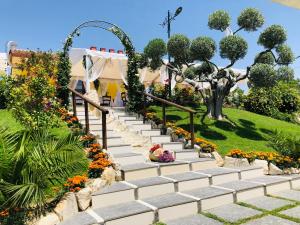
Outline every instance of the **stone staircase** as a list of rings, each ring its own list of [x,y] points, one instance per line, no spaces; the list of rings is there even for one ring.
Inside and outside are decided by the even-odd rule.
[[[300,176],[264,176],[262,167],[234,168],[225,168],[217,167],[214,160],[206,158],[198,158],[196,151],[184,149],[182,143],[171,142],[170,136],[160,134],[160,130],[152,129],[150,124],[145,124],[136,116],[126,114],[123,108],[110,109],[111,121],[118,122],[139,137],[148,138],[152,144],[162,144],[164,148],[176,152],[177,160],[172,163],[156,163],[148,161],[146,157],[135,149],[128,142],[112,124],[108,123],[108,152],[113,155],[115,161],[120,164],[123,181],[117,182],[99,191],[92,194],[92,207],[61,223],[61,225],[90,225],[94,224],[113,225],[148,225],[160,221],[176,225],[202,224],[203,220],[207,224],[221,224],[209,218],[202,216],[194,216],[201,212],[225,205],[258,197],[273,194],[285,190],[300,187]],[[98,135],[101,130],[100,120],[91,116],[91,132]],[[79,112],[83,109],[79,109],[78,117],[84,125],[84,116]],[[184,221],[194,221],[188,224]]]

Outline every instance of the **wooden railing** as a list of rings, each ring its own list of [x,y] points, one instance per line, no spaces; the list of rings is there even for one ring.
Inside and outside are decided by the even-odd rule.
[[[70,88],[68,88],[69,90],[72,94],[72,100],[73,110],[74,116],[77,116],[76,101],[76,96],[83,100],[84,101],[85,127],[85,132],[88,133],[89,133],[90,129],[89,122],[89,111],[88,107],[89,103],[91,105],[102,112],[102,117],[101,115],[102,121],[102,145],[104,149],[107,149],[107,131],[106,116],[109,112],[108,110],[92,101],[75,90]]]
[[[166,105],[171,106],[173,106],[181,110],[189,113],[190,120],[190,124],[191,142],[191,148],[194,148],[195,138],[194,129],[194,114],[197,112],[193,110],[183,106],[177,104],[166,100],[152,95],[148,93],[143,93],[144,97],[144,115],[146,111],[146,105],[147,97],[148,97],[157,101],[161,103],[162,105],[162,110],[163,126],[166,127]],[[145,119],[145,114],[144,117]]]

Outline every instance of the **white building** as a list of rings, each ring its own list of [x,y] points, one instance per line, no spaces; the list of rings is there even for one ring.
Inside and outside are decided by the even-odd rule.
[[[7,54],[5,53],[0,53],[0,73],[6,73],[8,65],[8,61]]]

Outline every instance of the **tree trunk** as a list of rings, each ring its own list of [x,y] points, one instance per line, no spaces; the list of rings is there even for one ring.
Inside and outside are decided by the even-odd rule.
[[[206,101],[207,113],[206,113],[208,117],[214,119],[218,120],[222,120],[223,118],[222,110],[224,98],[226,96],[219,94],[218,94],[210,97],[208,101]]]

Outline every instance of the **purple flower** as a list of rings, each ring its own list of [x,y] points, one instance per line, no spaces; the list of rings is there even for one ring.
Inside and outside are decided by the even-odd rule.
[[[175,159],[173,155],[174,154],[170,152],[166,150],[167,151],[162,152],[164,153],[160,155],[159,158],[159,162],[173,162]]]

